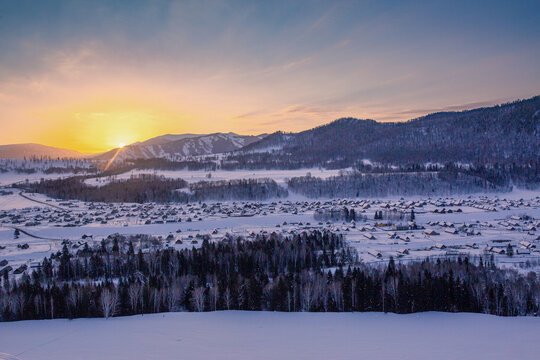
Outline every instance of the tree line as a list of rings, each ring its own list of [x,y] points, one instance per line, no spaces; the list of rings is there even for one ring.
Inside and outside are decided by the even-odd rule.
[[[172,249],[136,250],[140,237],[115,235],[93,247],[85,246],[72,253],[66,243],[61,251],[43,260],[40,268],[15,280],[5,274],[0,292],[0,316],[3,321],[30,319],[104,317],[173,311],[208,311],[223,310],[344,312],[349,311],[378,311],[404,313],[424,311],[477,312],[508,316],[537,314],[540,304],[540,284],[534,272],[525,277],[516,272],[496,268],[492,259],[451,258],[396,264],[392,258],[387,265],[369,266],[359,264],[355,251],[347,246],[342,236],[331,232],[312,231],[286,236],[275,233],[257,236],[250,240],[228,236],[219,242],[203,241],[200,248],[176,250]]]
[[[182,197],[175,194],[176,189],[187,187],[187,182],[181,179],[167,179],[159,176],[143,174],[123,181],[111,181],[101,186],[93,186],[87,185],[84,181],[89,176],[78,176],[61,179],[42,180],[36,183],[20,185],[30,192],[41,193],[53,198],[65,200],[78,200],[96,202],[133,202],[137,203],[152,202],[166,202],[178,200]]]
[[[441,172],[409,173],[395,173],[365,174],[357,172],[348,173],[324,179],[308,176],[292,178],[288,180],[289,189],[311,198],[317,198],[324,197],[328,198],[351,197],[380,197],[398,195],[402,196],[417,195],[451,195],[478,192],[509,190],[509,187],[497,186],[482,178],[453,172],[439,171]]]
[[[250,179],[211,181],[204,181],[188,184],[185,180],[167,178],[151,174],[142,174],[123,180],[112,180],[100,186],[94,186],[84,183],[90,176],[80,176],[61,179],[42,180],[38,183],[22,184],[18,186],[30,192],[42,193],[53,198],[65,200],[78,200],[96,202],[132,202],[136,203],[155,202],[163,203],[172,202],[180,202],[184,203],[211,200],[264,200],[272,198],[283,198],[288,196],[287,190],[281,187],[273,179]]]
[[[189,184],[190,195],[188,197],[190,201],[221,200],[264,200],[272,198],[284,198],[288,196],[288,191],[280,186],[272,179],[268,178],[262,179],[241,179],[213,181],[202,181],[195,183]]]

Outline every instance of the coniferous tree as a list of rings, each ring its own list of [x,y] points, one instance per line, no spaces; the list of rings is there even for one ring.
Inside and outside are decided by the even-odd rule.
[[[507,246],[506,250],[506,254],[508,257],[512,257],[514,255],[514,251],[512,245],[509,243]]]

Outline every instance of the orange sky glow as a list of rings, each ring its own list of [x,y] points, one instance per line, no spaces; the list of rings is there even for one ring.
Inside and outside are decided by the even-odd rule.
[[[402,121],[438,111],[467,109],[531,97],[540,94],[540,27],[530,3],[497,2],[488,8],[475,2],[424,4],[409,1],[397,2],[251,2],[242,6],[230,1],[110,2],[47,1],[41,2],[19,0],[0,4],[0,144],[35,142],[93,154],[163,134],[229,132],[252,134],[305,130],[344,117],[368,118],[380,121]]]

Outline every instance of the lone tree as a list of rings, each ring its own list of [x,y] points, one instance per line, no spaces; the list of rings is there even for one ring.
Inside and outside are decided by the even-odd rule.
[[[506,252],[507,256],[512,257],[514,255],[514,251],[512,246],[513,245],[509,244],[507,246]]]
[[[19,229],[15,229],[14,234],[14,238],[17,239],[19,238],[20,234],[20,233]]]

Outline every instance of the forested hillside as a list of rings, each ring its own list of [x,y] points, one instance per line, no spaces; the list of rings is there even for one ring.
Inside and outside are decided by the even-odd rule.
[[[100,160],[109,160],[114,158],[118,163],[121,160],[154,159],[172,159],[180,161],[193,156],[208,155],[233,151],[260,139],[265,135],[252,136],[246,135],[240,135],[233,133],[213,133],[215,134],[201,135],[182,134],[178,135],[166,135],[153,138],[141,143],[135,143],[120,149],[114,149],[104,153],[92,156],[93,159]]]
[[[435,162],[442,163],[451,162],[493,164],[530,164],[537,167],[540,156],[540,95],[530,99],[492,107],[459,112],[447,112],[437,113],[402,123],[380,123],[375,121],[350,118],[339,119],[329,124],[295,134],[275,133],[259,141],[245,147],[243,153],[236,155],[235,159],[242,162],[261,161],[265,158],[265,151],[273,153],[267,160],[277,162],[282,157],[283,163],[300,162],[306,165],[323,165],[334,162],[349,166],[363,159],[384,163],[420,163]]]

